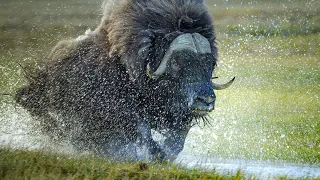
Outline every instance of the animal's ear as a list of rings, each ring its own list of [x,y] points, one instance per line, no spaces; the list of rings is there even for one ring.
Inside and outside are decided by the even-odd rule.
[[[136,80],[140,80],[142,76],[146,74],[146,67],[149,60],[148,60],[150,52],[150,49],[152,45],[154,38],[154,33],[150,30],[142,30],[135,39],[135,43],[132,48],[130,53],[122,57],[122,61],[126,64],[127,71],[129,75],[131,80],[136,81]]]
[[[137,46],[136,44],[138,51],[138,56],[143,59],[147,59],[147,58],[149,54],[150,48],[155,37],[154,33],[150,30],[148,29],[140,32],[137,38]]]

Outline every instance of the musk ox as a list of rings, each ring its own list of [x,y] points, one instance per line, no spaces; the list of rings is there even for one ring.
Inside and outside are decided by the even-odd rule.
[[[112,158],[116,160],[174,160],[182,149],[193,119],[204,117],[213,110],[216,97],[214,91],[228,87],[234,80],[222,85],[212,83],[212,76],[217,60],[217,54],[216,39],[212,19],[205,5],[203,0],[106,0],[103,6],[104,14],[100,25],[93,31],[87,31],[85,35],[76,39],[59,42],[46,59],[46,66],[39,70],[35,76],[29,80],[29,84],[18,90],[15,97],[16,101],[26,109],[39,122],[41,129],[55,139],[67,140],[80,150],[89,150]],[[154,140],[152,132],[161,133],[165,140],[161,141]]]

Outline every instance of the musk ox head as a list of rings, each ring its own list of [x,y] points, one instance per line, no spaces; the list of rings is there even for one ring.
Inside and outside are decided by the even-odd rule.
[[[199,115],[214,109],[215,96],[214,89],[220,90],[226,88],[235,80],[233,79],[225,85],[219,85],[212,82],[212,74],[217,62],[217,54],[216,39],[212,19],[203,1],[202,0],[121,0],[121,1],[109,0],[104,3],[104,16],[99,30],[107,34],[109,53],[112,56],[119,56],[126,68],[131,80],[142,86],[153,86],[151,94],[152,100],[157,102],[157,107],[162,104],[163,107],[162,112],[168,112],[168,105],[171,113],[179,113],[180,117],[183,112],[191,112],[195,115]]]

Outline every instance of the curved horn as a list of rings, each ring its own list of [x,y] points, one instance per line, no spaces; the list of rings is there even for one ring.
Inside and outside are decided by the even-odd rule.
[[[191,34],[187,33],[188,34],[183,34],[179,36],[175,39],[173,41],[170,45],[169,49],[168,49],[163,58],[163,59],[160,64],[156,71],[152,73],[150,66],[150,64],[148,64],[147,69],[147,73],[149,76],[150,77],[154,79],[164,74],[166,70],[167,66],[168,63],[174,51],[184,50],[185,49],[190,50],[194,52],[197,52],[196,46],[195,45]]]
[[[227,88],[234,82],[235,78],[236,77],[232,77],[234,78],[225,84],[218,84],[212,83],[213,85],[213,89],[216,90],[222,90]]]
[[[203,54],[212,53],[211,47],[210,43],[207,38],[206,38],[200,34],[199,33],[196,33],[192,34],[192,35],[194,39],[195,44],[197,48],[198,53]]]
[[[147,66],[146,72],[147,76],[151,78],[151,79],[155,79],[159,78],[160,75],[156,75],[155,73],[152,73],[152,71],[150,67],[150,63],[148,63]]]
[[[194,34],[187,33],[179,36],[175,39],[174,39],[169,48],[165,54],[159,66],[155,72],[152,72],[151,68],[150,67],[150,62],[147,66],[147,74],[150,78],[155,79],[156,79],[165,73],[167,68],[167,65],[173,53],[179,51],[184,50],[188,50],[192,52],[197,53],[204,54],[213,52],[211,50],[211,49],[209,41],[204,37],[198,33],[192,33]]]

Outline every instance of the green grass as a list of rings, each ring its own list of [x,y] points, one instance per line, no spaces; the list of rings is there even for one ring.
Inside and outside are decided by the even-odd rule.
[[[217,174],[213,171],[192,170],[164,163],[147,164],[142,162],[138,163],[128,163],[110,162],[102,158],[96,157],[72,157],[56,154],[51,154],[44,152],[35,152],[16,150],[0,149],[0,179],[6,179],[10,180],[15,179],[89,179],[214,179],[218,180],[229,179],[233,179],[238,180],[243,179],[243,175],[239,172],[228,176],[226,175],[222,176]]]
[[[203,128],[196,127],[192,129],[186,143],[186,152],[213,157],[250,159],[259,160],[284,161],[301,163],[320,164],[320,102],[319,98],[320,86],[320,4],[315,1],[305,1],[301,0],[280,2],[275,0],[260,1],[236,0],[234,1],[207,1],[215,20],[219,49],[219,63],[214,75],[221,77],[215,82],[223,82],[235,75],[237,78],[235,84],[226,91],[216,91],[217,97],[216,109],[211,115],[213,119],[212,126]],[[100,6],[98,2],[79,1],[71,0],[67,2],[61,0],[53,2],[42,0],[37,0],[30,2],[20,0],[16,1],[2,0],[0,8],[0,91],[13,92],[24,83],[23,72],[18,64],[31,69],[35,66],[41,66],[42,59],[59,40],[74,37],[83,34],[86,29],[96,27],[100,20],[98,8]],[[62,178],[70,174],[70,178],[84,178],[96,169],[100,177],[106,177],[115,172],[119,178],[132,176],[163,178],[180,177],[193,178],[193,171],[171,167],[165,167],[162,173],[154,173],[159,170],[154,167],[142,172],[136,169],[139,164],[119,164],[108,167],[108,163],[100,159],[76,158],[33,152],[1,150],[0,162],[2,177],[4,170],[14,166],[21,167],[17,172],[14,168],[9,176],[19,175],[24,176],[24,171],[30,171],[30,177],[34,175],[39,179],[43,176],[49,178],[59,171]],[[38,165],[33,166],[38,157],[47,165],[37,170]],[[196,172],[197,177],[210,175],[217,176],[208,172]],[[7,103],[11,97],[0,97],[1,101]],[[65,174],[62,166],[70,168]],[[16,160],[23,157],[27,159],[21,162]],[[44,167],[53,167],[54,171],[50,171]],[[121,176],[127,172],[128,176]],[[86,165],[91,167],[86,169]]]

